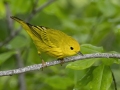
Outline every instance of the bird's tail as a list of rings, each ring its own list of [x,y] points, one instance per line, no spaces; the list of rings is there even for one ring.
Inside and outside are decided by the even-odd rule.
[[[31,29],[31,27],[32,25],[28,23],[27,23],[24,21],[14,16],[11,16],[11,18],[21,24],[22,26],[28,33],[32,38],[33,35]]]

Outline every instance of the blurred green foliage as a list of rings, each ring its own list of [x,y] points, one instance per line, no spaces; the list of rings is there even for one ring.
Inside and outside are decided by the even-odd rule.
[[[81,45],[81,52],[84,54],[88,53],[105,52],[115,51],[116,52],[120,52],[120,39],[119,41],[120,35],[120,0],[57,0],[50,5],[46,7],[41,11],[36,14],[29,23],[35,25],[39,25],[48,27],[60,30],[64,32],[69,35],[73,36]],[[45,68],[44,71],[28,72],[25,75],[26,90],[113,90],[114,86],[112,83],[112,76],[110,66],[115,74],[115,77],[117,81],[118,87],[117,85],[118,90],[120,89],[119,68],[119,64],[117,60],[113,59],[90,59],[82,61],[78,61],[66,64],[61,67],[60,65]],[[15,55],[16,53],[16,49],[21,51],[21,59],[22,57],[25,66],[34,64],[41,63],[41,61],[36,49],[36,48],[31,39],[25,30],[21,30],[19,34],[13,38],[10,42],[6,43],[4,46],[0,47],[0,70],[8,70],[17,68]],[[14,24],[13,31],[9,30],[6,16],[7,14],[5,2],[7,2],[12,15],[20,18],[24,20],[28,17],[32,10],[34,5],[35,0],[0,0],[0,43],[4,42],[7,37],[9,37],[11,32],[15,31],[20,25],[15,22]],[[18,75],[12,75],[14,76],[0,77],[0,90],[19,90]],[[37,7],[39,7],[49,0],[38,0]],[[53,59],[43,54],[42,57],[46,61]]]

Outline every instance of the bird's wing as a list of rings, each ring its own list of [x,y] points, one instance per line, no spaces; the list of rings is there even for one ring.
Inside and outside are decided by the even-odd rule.
[[[43,43],[52,48],[55,47],[56,47],[53,42],[51,42],[50,38],[52,37],[49,37],[49,35],[48,31],[50,31],[47,27],[37,26],[32,26],[33,31],[32,29],[32,31],[35,35],[37,37],[41,40],[42,40]]]

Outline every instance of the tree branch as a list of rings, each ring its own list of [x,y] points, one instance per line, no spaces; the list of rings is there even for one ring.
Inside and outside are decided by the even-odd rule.
[[[19,73],[18,80],[18,84],[19,82],[18,86],[19,84],[19,90],[26,90],[25,76],[25,73],[21,73],[20,75]],[[21,68],[24,67],[23,58],[22,60],[20,50],[16,50],[17,52],[17,54],[15,54],[17,64],[17,68]]]
[[[120,54],[116,54],[106,53],[97,53],[93,54],[86,54],[83,56],[78,55],[80,56],[71,56],[73,57],[64,58],[64,63],[71,62],[79,60],[81,60],[93,58],[113,58],[120,59]],[[36,65],[27,66],[23,68],[14,69],[14,70],[0,71],[0,76],[7,76],[11,75],[18,74],[26,72],[36,70],[38,70],[44,67],[43,66],[42,64],[34,64]],[[61,63],[61,61],[59,60],[53,60],[55,61],[46,62],[47,67],[48,66],[51,66],[56,65]]]
[[[45,3],[41,6],[37,8],[34,6],[32,12],[31,13],[26,20],[27,22],[31,20],[31,17],[32,19],[34,15],[42,10],[46,7],[48,6],[55,1],[58,1],[56,0],[49,0],[49,1]],[[36,0],[36,2],[35,5],[37,2]]]
[[[4,2],[6,9],[6,17],[8,28],[8,29],[10,32],[11,37],[14,33],[13,28],[13,22],[11,18],[10,19],[11,13],[11,12],[8,2]],[[19,84],[19,90],[26,90],[25,76],[25,73],[22,73],[18,75],[18,84],[19,82],[18,86]],[[19,50],[16,50],[17,54],[15,54],[17,65],[16,63],[17,67],[18,68],[22,68],[24,66],[22,61],[23,61],[21,57],[21,54]]]

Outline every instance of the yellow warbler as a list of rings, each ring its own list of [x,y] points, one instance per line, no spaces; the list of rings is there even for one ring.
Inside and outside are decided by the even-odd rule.
[[[20,23],[22,26],[28,33],[32,39],[37,48],[38,52],[39,55],[42,51],[43,52],[51,56],[55,57],[59,59],[61,59],[65,57],[74,55],[80,52],[80,46],[78,42],[70,36],[69,36],[61,31],[53,29],[47,27],[39,26],[35,26],[25,22],[22,20],[16,17],[12,16],[11,18]]]

